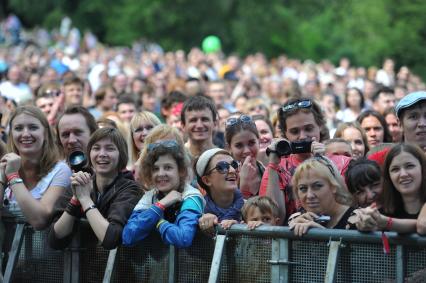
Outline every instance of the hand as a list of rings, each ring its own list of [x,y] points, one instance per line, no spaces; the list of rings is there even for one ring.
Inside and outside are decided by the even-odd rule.
[[[379,230],[377,220],[376,220],[378,216],[376,215],[379,211],[375,212],[376,208],[369,207],[361,209],[358,209],[353,212],[354,214],[355,215],[350,217],[349,221],[356,226],[359,231],[374,231]],[[374,214],[375,216],[372,215]]]
[[[307,221],[314,221],[317,217],[318,219],[318,215],[312,212],[307,212],[302,214],[298,213],[295,213],[290,216],[289,218],[289,226],[291,226],[290,224],[303,223],[304,223]]]
[[[323,143],[317,142],[315,137],[314,136],[313,141],[311,147],[311,151],[314,155],[317,154],[324,155],[326,147],[325,146]]]
[[[199,220],[199,224],[200,230],[207,234],[211,236],[214,236],[215,232],[214,226],[218,224],[218,219],[216,215],[209,213],[205,213]]]
[[[73,173],[71,177],[70,176],[71,182],[71,186],[73,193],[74,196],[82,203],[85,201],[90,200],[90,194],[93,190],[92,177],[89,173],[80,171],[76,173]]]
[[[14,173],[18,172],[21,166],[21,157],[18,155],[14,153],[7,153],[9,154],[5,154],[1,160],[2,163],[6,163],[5,167],[4,172],[6,176],[12,174],[10,173]]]
[[[290,230],[294,230],[294,234],[299,237],[304,235],[305,234],[306,234],[310,227],[311,228],[326,228],[321,225],[313,221],[308,220],[304,219],[304,222],[294,223],[289,225]]]
[[[167,208],[178,202],[181,202],[182,200],[182,194],[179,192],[175,190],[171,190],[162,200],[159,201],[161,204]]]
[[[257,194],[257,193],[259,189],[259,176],[256,163],[256,159],[250,156],[247,156],[244,161],[241,167],[239,174],[240,187],[242,191],[248,191],[252,193],[253,195]]]
[[[247,229],[249,230],[253,230],[258,227],[264,224],[262,221],[248,221],[247,224]]]
[[[235,220],[222,220],[220,224],[222,228],[226,230],[227,229],[228,229],[234,224],[236,224],[239,223]]]
[[[5,172],[6,164],[7,166],[7,161],[5,160],[0,160],[0,182],[5,186],[6,186],[7,180]]]

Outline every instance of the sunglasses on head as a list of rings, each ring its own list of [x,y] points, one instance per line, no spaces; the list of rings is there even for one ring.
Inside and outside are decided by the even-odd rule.
[[[225,161],[221,161],[217,163],[215,167],[208,171],[205,175],[209,175],[210,174],[215,170],[219,172],[221,174],[226,174],[228,173],[231,166],[236,170],[238,169],[239,165],[237,161],[236,160],[232,160],[231,163],[229,163]]]
[[[148,144],[147,148],[149,152],[156,149],[160,147],[164,147],[170,149],[177,148],[175,149],[179,148],[179,144],[174,140],[164,140],[154,143]]]
[[[247,115],[241,115],[240,117],[236,118],[237,117],[232,117],[226,120],[226,124],[225,122],[226,127],[229,127],[235,125],[239,123],[252,123],[253,121],[251,117]]]
[[[295,109],[310,108],[312,105],[312,101],[308,99],[304,99],[306,100],[300,100],[289,104],[284,106],[281,108],[284,113],[291,111]]]
[[[335,171],[332,165],[329,160],[324,157],[321,155],[315,155],[313,158],[322,164],[326,166],[332,175],[332,176],[336,178]]]

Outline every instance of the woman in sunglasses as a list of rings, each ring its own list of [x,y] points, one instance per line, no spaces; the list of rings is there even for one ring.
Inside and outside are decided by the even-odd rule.
[[[265,169],[261,162],[257,160],[259,149],[259,140],[260,136],[255,123],[250,116],[244,115],[240,115],[242,116],[229,118],[226,122],[225,138],[228,148],[234,159],[242,164],[240,170],[239,187],[245,199],[259,194],[260,183]]]
[[[292,98],[278,110],[280,128],[284,138],[288,141],[293,144],[297,142],[299,146],[297,151],[291,150],[291,153],[282,155],[277,150],[277,144],[283,140],[274,141],[268,148],[269,156],[269,163],[263,176],[260,188],[260,195],[267,195],[276,201],[278,205],[280,213],[280,219],[282,223],[286,223],[290,215],[296,211],[296,203],[292,192],[291,183],[291,179],[296,167],[304,161],[312,157],[313,154],[324,154],[325,146],[321,142],[327,138],[327,132],[320,129],[325,128],[325,120],[320,107],[311,99]],[[351,158],[344,156],[336,155],[330,157],[342,174],[343,174]]]
[[[199,225],[201,230],[211,234],[214,232],[214,225],[219,224],[226,229],[237,222],[241,221],[241,209],[244,203],[242,195],[238,188],[237,179],[238,181],[238,164],[233,158],[230,153],[222,149],[216,148],[205,151],[197,160],[195,164],[195,168],[198,183],[206,192],[205,198],[206,202],[206,207],[204,211],[204,215],[199,219]]]
[[[293,176],[292,181],[294,192],[301,205],[303,211],[292,215],[289,221],[289,226],[297,236],[301,236],[307,232],[310,228],[318,228],[347,229],[348,219],[351,215],[353,210],[350,206],[352,203],[352,198],[346,187],[343,179],[336,167],[328,158],[320,156],[316,156],[305,161],[298,166]]]
[[[127,224],[124,228],[122,235],[124,245],[133,245],[144,239],[154,230],[158,231],[165,243],[173,245],[179,248],[185,248],[190,246],[197,230],[198,221],[204,209],[204,200],[199,190],[189,185],[188,182],[189,165],[185,150],[182,145],[175,140],[161,140],[147,145],[145,156],[142,160],[141,169],[141,175],[144,182],[150,189],[140,200],[134,209],[132,214]]]
[[[55,249],[63,249],[70,243],[79,219],[85,216],[97,239],[105,249],[115,249],[121,242],[121,236],[123,228],[137,202],[142,195],[142,191],[136,182],[125,177],[122,172],[125,168],[128,160],[126,140],[117,129],[108,127],[95,130],[90,139],[87,148],[89,159],[89,164],[95,174],[81,171],[74,173],[71,178],[72,191],[73,195],[61,217],[55,222],[49,234],[49,245]]]

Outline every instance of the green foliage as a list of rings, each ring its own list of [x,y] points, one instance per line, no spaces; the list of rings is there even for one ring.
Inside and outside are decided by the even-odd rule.
[[[156,42],[168,50],[187,49],[200,45],[206,35],[215,35],[220,38],[224,52],[236,52],[242,55],[260,51],[269,56],[276,56],[283,53],[295,58],[319,60],[326,58],[336,62],[343,56],[349,57],[355,65],[380,65],[384,58],[391,57],[399,64],[408,66],[426,76],[426,19],[424,15],[426,11],[426,2],[421,0],[274,0],[263,1],[247,0],[218,0],[210,1],[188,0],[41,0],[9,0],[5,7],[19,16],[27,27],[41,25],[49,28],[58,27],[63,15],[68,15],[80,30],[90,29],[104,42],[114,45],[130,45],[133,41],[141,39]]]

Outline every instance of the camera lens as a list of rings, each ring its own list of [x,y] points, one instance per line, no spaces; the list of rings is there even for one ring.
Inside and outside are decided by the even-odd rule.
[[[276,148],[277,154],[279,157],[290,155],[292,153],[291,146],[289,142],[285,140],[281,140],[276,144]]]
[[[70,165],[71,169],[76,172],[81,171],[85,166],[87,162],[87,159],[85,154],[81,151],[76,151],[71,153],[68,160]]]

